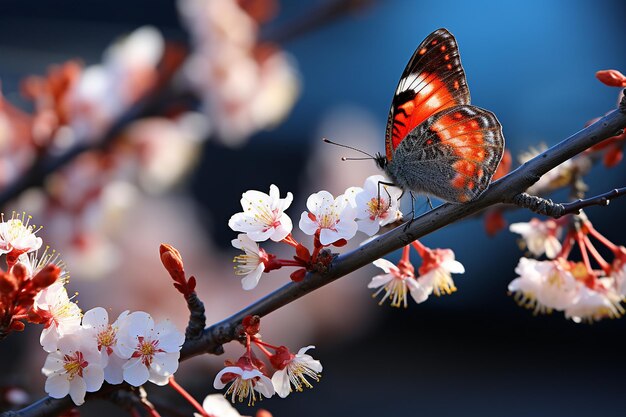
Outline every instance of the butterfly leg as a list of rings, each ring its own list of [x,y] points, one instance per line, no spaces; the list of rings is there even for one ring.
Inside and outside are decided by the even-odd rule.
[[[429,206],[431,210],[434,208],[431,201],[430,197],[427,195],[426,194],[427,201]]]
[[[381,201],[381,193],[380,191],[381,185],[393,186],[397,186],[394,183],[382,181],[378,181],[377,188],[377,195],[378,207],[382,206],[381,205],[380,203]],[[391,205],[391,197],[389,192],[385,187],[385,191],[387,194],[388,200]]]
[[[410,226],[415,219],[415,200],[416,200],[414,195],[413,192],[409,191],[409,194],[411,198],[411,209],[410,216],[411,214],[411,219],[405,223],[404,228],[403,230],[406,231]]]

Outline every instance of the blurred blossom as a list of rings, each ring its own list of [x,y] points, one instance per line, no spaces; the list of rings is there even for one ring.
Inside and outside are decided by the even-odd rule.
[[[543,191],[554,189],[572,184],[573,179],[588,173],[592,166],[592,162],[588,155],[583,153],[575,157],[564,162],[546,173],[533,185],[525,191],[530,194],[537,194]],[[538,148],[532,148],[518,157],[519,161],[522,165],[547,149],[545,144],[541,144]]]
[[[522,222],[511,224],[509,228],[510,231],[521,235],[523,239],[523,243],[534,256],[540,256],[545,253],[549,259],[553,259],[557,256],[561,249],[561,244],[559,240],[561,233],[561,225],[556,221],[550,219],[545,222],[533,217],[529,222]]]
[[[29,166],[31,165],[35,157],[35,152],[33,148],[32,127],[32,117],[11,105],[11,104],[5,101],[0,90],[0,187],[3,187],[12,182]]]
[[[194,50],[187,63],[185,73],[190,84],[196,89],[203,103],[204,110],[212,122],[217,137],[229,145],[238,145],[259,130],[271,128],[284,119],[293,106],[301,88],[293,60],[276,46],[258,43],[258,22],[235,0],[217,0],[208,2],[201,0],[179,0],[178,5],[183,22],[191,33]]]
[[[178,183],[195,165],[200,154],[201,140],[205,138],[207,127],[202,118],[196,113],[189,112],[182,115],[175,119],[170,119],[159,117],[142,119],[133,123],[126,131],[126,136],[136,150],[137,156],[138,181],[142,188],[151,193],[162,193]]]
[[[103,54],[103,63],[85,68],[69,96],[69,106],[71,114],[71,125],[77,137],[94,138],[100,136],[112,122],[118,116],[151,88],[156,81],[156,67],[162,57],[164,48],[164,41],[160,33],[156,28],[146,26],[138,29],[109,47]]]

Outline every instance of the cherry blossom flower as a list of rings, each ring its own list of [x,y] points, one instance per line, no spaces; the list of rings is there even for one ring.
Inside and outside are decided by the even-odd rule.
[[[515,272],[521,275],[509,284],[510,292],[521,293],[521,299],[530,308],[534,308],[535,312],[548,313],[554,310],[563,310],[573,305],[578,299],[581,285],[567,268],[571,268],[567,261],[558,259],[554,261],[539,261],[527,258],[521,258]]]
[[[72,400],[77,406],[84,403],[85,393],[98,391],[103,384],[104,378],[102,359],[92,338],[80,333],[63,336],[58,343],[58,349],[47,356],[42,372],[47,378],[45,385],[45,390],[52,398],[63,398],[69,393]]]
[[[420,252],[423,262],[419,269],[420,276],[417,278],[417,282],[424,287],[429,288],[428,295],[433,292],[438,296],[444,294],[450,294],[457,290],[451,275],[453,273],[457,274],[466,272],[463,265],[460,262],[456,261],[454,252],[450,249],[428,249],[427,247],[425,252]]]
[[[117,334],[120,326],[129,314],[129,311],[124,311],[113,324],[109,324],[109,319],[107,311],[101,307],[97,307],[85,312],[82,321],[82,328],[89,333],[96,343],[97,349],[102,357],[102,363],[104,367],[104,377],[106,381],[112,384],[120,384],[123,380],[122,364],[126,361],[113,353],[117,348]]]
[[[402,190],[396,187],[391,186],[381,183],[390,182],[381,175],[374,175],[367,178],[362,189],[355,196],[356,215],[357,219],[358,229],[370,236],[372,236],[377,233],[380,227],[402,219],[402,214],[399,208],[399,200],[402,194]]]
[[[175,328],[173,324],[167,321],[156,324],[148,313],[142,312],[134,312],[125,317],[118,330],[117,336],[118,342],[114,352],[124,359],[128,359],[123,366],[123,377],[125,381],[134,386],[139,386],[149,381],[159,385],[164,385],[168,383],[168,377],[178,370],[178,362],[181,347],[184,342],[184,335]]]
[[[236,400],[242,402],[246,399],[249,406],[254,405],[257,399],[255,391],[258,392],[267,398],[269,398],[276,392],[271,380],[252,364],[251,360],[243,355],[234,366],[227,366],[216,375],[214,382],[214,388],[219,389],[223,389],[228,383],[230,385],[225,394],[231,396],[231,402],[235,403]]]
[[[0,254],[7,254],[13,252],[14,255],[19,256],[20,254],[36,250],[40,248],[43,240],[35,235],[38,230],[34,226],[29,224],[31,217],[24,214],[20,217],[15,217],[5,222],[3,216],[0,225]]]
[[[379,290],[372,295],[375,297],[384,290],[386,293],[379,302],[381,306],[389,297],[392,307],[408,306],[407,299],[407,292],[409,292],[413,299],[418,303],[424,302],[428,297],[432,289],[424,286],[415,279],[413,266],[409,263],[401,261],[398,266],[387,260],[383,259],[378,259],[372,263],[383,270],[385,274],[374,276],[368,286],[368,288],[379,288]]]
[[[293,195],[288,191],[286,198],[281,200],[278,187],[272,184],[269,195],[255,190],[251,190],[244,193],[240,202],[244,211],[236,214],[231,217],[228,224],[230,228],[236,231],[246,233],[253,241],[260,242],[269,239],[278,242],[288,236],[292,229],[292,220],[284,212],[290,205],[293,200]]]
[[[328,191],[322,191],[312,194],[307,200],[307,207],[310,212],[303,212],[299,223],[300,230],[309,235],[319,234],[319,240],[322,245],[329,245],[341,239],[349,240],[356,234],[358,227],[355,219],[356,211],[351,205],[348,197],[341,195],[335,198]]]
[[[562,229],[557,222],[553,220],[542,221],[533,217],[530,222],[523,222],[511,224],[509,228],[510,231],[521,235],[529,251],[535,256],[540,256],[545,253],[549,259],[553,259],[557,256],[561,249],[561,245],[558,238]]]
[[[571,318],[574,322],[579,323],[583,321],[591,322],[600,320],[604,318],[620,318],[625,312],[623,308],[620,304],[621,299],[617,294],[601,285],[596,289],[591,289],[584,285],[581,286],[577,300],[566,308],[564,311],[566,318]],[[606,279],[600,279],[601,282]]]
[[[271,380],[277,394],[282,398],[287,397],[292,391],[292,387],[299,392],[303,391],[303,387],[313,388],[311,384],[307,379],[307,377],[312,379],[318,382],[320,378],[319,374],[322,370],[322,366],[319,360],[316,360],[306,353],[310,349],[314,348],[314,346],[308,346],[300,349],[296,355],[292,354],[286,347],[281,346],[271,358],[271,362],[277,369]]]
[[[255,242],[245,234],[239,234],[237,239],[233,239],[231,243],[235,248],[243,250],[245,253],[237,256],[232,260],[237,263],[234,268],[236,275],[244,276],[241,281],[244,290],[251,290],[256,287],[265,268],[265,264],[268,260],[268,254]]]
[[[64,286],[63,282],[57,281],[40,292],[36,297],[34,301],[34,309],[36,314],[42,317],[45,321],[44,327],[39,341],[46,352],[54,352],[57,348],[57,343],[60,337],[77,332],[80,328],[81,316],[81,310],[75,303],[71,301]]]

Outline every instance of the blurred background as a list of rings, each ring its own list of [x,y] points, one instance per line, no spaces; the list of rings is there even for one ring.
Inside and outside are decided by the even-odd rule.
[[[244,1],[249,18],[238,16],[224,0],[208,5],[209,0],[60,1],[4,0],[0,5],[0,80],[5,109],[37,115],[30,121],[50,134],[30,137],[29,147],[47,137],[46,147],[57,152],[99,136],[144,92],[171,79],[173,99],[160,108],[168,118],[152,116],[128,127],[109,155],[82,156],[44,182],[46,188],[21,193],[1,208],[5,213],[26,210],[45,228],[38,233],[46,243],[60,252],[71,274],[68,292],[77,291],[82,310],[104,305],[114,316],[126,309],[147,311],[157,318],[171,317],[182,330],[186,324],[186,309],[159,263],[158,245],[166,241],[181,250],[188,273],[196,275],[209,323],[219,321],[289,281],[289,270],[265,275],[256,290],[244,292],[232,270],[234,232],[227,227],[229,217],[240,210],[240,193],[253,188],[266,193],[272,183],[296,198],[287,212],[296,223],[308,195],[324,188],[335,195],[379,172],[372,162],[341,162],[347,151],[321,143],[322,136],[372,152],[382,151],[388,110],[399,77],[416,46],[432,31],[443,26],[456,35],[474,104],[498,114],[512,158],[534,146],[555,144],[615,107],[619,90],[602,85],[593,75],[600,69],[626,70],[623,21],[626,5],[623,1],[430,2],[408,1]],[[489,239],[479,217],[450,226],[422,239],[430,247],[452,248],[467,272],[455,278],[458,292],[403,309],[377,305],[366,285],[379,270],[366,267],[264,318],[262,332],[268,342],[293,348],[314,344],[313,356],[324,364],[323,377],[313,390],[238,408],[245,416],[261,406],[277,416],[357,415],[516,416],[539,415],[623,415],[622,376],[626,368],[619,352],[625,319],[578,325],[558,314],[537,317],[517,306],[506,290],[521,255],[516,236],[505,230]],[[27,325],[27,332],[12,335],[0,344],[1,383],[25,387],[32,400],[43,396],[44,377],[39,374],[45,355],[38,343],[40,328]],[[225,359],[237,359],[243,348],[231,343],[223,357],[199,357],[182,363],[178,380],[200,399],[213,391],[213,379]],[[58,103],[50,107],[37,83],[23,84],[28,75],[45,76],[51,65],[77,59],[80,77],[65,66],[61,73],[76,86],[69,94],[70,121],[61,120]],[[596,228],[616,244],[625,244],[624,200],[615,200],[610,206],[586,211]],[[35,157],[5,137],[0,144],[0,184],[6,188]],[[624,164],[609,170],[598,163],[585,178],[593,195],[626,185]],[[177,405],[180,415],[191,415],[191,409],[166,388],[148,387],[156,401]],[[82,409],[85,415],[110,415],[121,411],[105,402],[90,402]],[[506,213],[508,222],[529,221],[529,212]],[[163,56],[180,65],[174,76],[162,67]],[[120,38],[148,25],[129,42],[120,46]],[[267,244],[267,249],[288,256],[282,245]],[[309,237],[296,233],[295,237],[312,247]],[[272,40],[272,46],[255,47],[260,40]],[[26,155],[14,163],[15,149]],[[51,107],[57,118],[50,123]]]

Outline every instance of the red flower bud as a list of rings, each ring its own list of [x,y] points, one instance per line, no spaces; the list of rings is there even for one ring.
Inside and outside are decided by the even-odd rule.
[[[605,154],[603,160],[603,164],[608,168],[614,167],[620,163],[623,157],[623,151],[620,147],[616,147],[608,150]]]
[[[491,209],[493,210],[488,210],[484,217],[484,225],[487,235],[491,237],[496,235],[499,231],[505,228],[507,223],[501,211],[497,209]]]
[[[18,282],[22,282],[29,278],[28,273],[28,271],[25,265],[21,263],[16,263],[11,269],[11,273],[15,276],[18,281]]]
[[[290,276],[291,280],[295,282],[300,282],[304,279],[306,274],[306,270],[303,268],[301,268],[291,273]]]
[[[33,287],[39,290],[43,289],[51,285],[56,282],[60,275],[61,271],[59,267],[54,264],[48,264],[32,278]]]
[[[0,294],[7,295],[11,294],[17,290],[18,286],[18,282],[13,274],[0,271]]]
[[[170,245],[166,244],[161,244],[159,249],[160,253],[161,260],[165,268],[168,272],[174,281],[183,283],[187,281],[185,281],[185,276],[182,258],[178,250]]]
[[[256,315],[252,316],[250,315],[243,318],[242,325],[244,329],[244,332],[250,336],[256,335],[260,330],[260,317]]]
[[[621,72],[616,70],[611,69],[609,70],[604,70],[596,72],[596,78],[606,85],[614,87],[626,87],[626,77]]]
[[[22,322],[17,320],[13,320],[15,321],[12,321],[9,327],[9,330],[12,331],[23,331],[25,328],[25,324]]]

